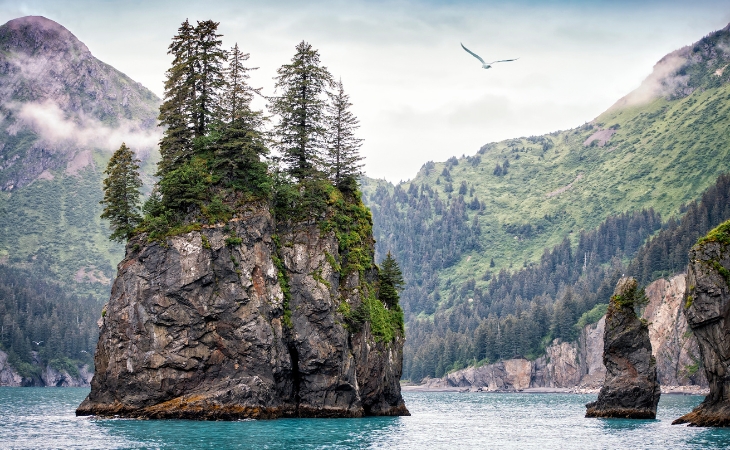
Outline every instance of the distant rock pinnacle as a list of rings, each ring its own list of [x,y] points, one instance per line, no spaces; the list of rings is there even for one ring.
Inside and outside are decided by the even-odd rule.
[[[654,419],[660,395],[660,386],[657,380],[656,362],[652,354],[652,349],[647,325],[638,318],[634,310],[634,302],[637,296],[637,283],[634,278],[625,277],[620,279],[611,298],[606,316],[603,360],[607,370],[605,381],[596,402],[588,403],[586,417],[604,417],[642,419]]]

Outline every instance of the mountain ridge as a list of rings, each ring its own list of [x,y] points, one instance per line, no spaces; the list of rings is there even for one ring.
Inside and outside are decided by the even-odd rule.
[[[548,289],[540,295],[524,297],[529,286],[492,293],[493,285],[510,286],[500,281],[524,268],[554,266],[555,274],[581,268],[577,295],[582,302],[608,302],[594,297],[600,293],[583,291],[589,285],[596,290],[600,282],[590,279],[607,270],[618,270],[639,246],[658,229],[654,225],[677,217],[730,167],[730,72],[722,70],[730,61],[730,27],[726,27],[662,59],[644,85],[590,122],[574,129],[486,144],[474,155],[450,158],[444,162],[426,162],[414,179],[395,185],[379,180],[363,180],[364,202],[372,208],[378,255],[391,250],[403,267],[408,283],[403,295],[408,331],[404,377],[412,375],[409,364],[430,368],[420,375],[438,376],[467,362],[464,356],[482,345],[473,331],[488,318],[481,313],[520,320],[520,314],[530,315],[548,307],[548,322],[557,323],[552,308],[568,291],[568,286],[554,281],[518,279]],[[434,361],[413,363],[412,357],[428,343],[445,358],[439,371]],[[572,255],[600,227],[605,227],[617,241],[595,241],[600,245]],[[630,244],[624,242],[623,219],[634,223]],[[580,308],[572,313],[574,320],[584,312]]]
[[[62,25],[40,16],[29,16],[11,20],[0,27],[0,143],[0,261],[9,265],[52,274],[54,281],[82,296],[91,294],[103,301],[108,294],[116,263],[122,258],[123,246],[109,242],[106,224],[99,219],[102,173],[111,152],[125,141],[143,161],[143,174],[148,181],[154,172],[156,157],[154,149],[159,138],[156,122],[159,99],[150,91],[124,74],[95,58],[87,47]]]

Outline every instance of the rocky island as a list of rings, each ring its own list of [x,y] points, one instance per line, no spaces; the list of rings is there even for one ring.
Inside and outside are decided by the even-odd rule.
[[[277,86],[281,94],[268,107],[280,118],[274,133],[281,160],[267,159],[269,141],[264,135],[262,113],[249,107],[255,90],[246,84],[246,55],[235,45],[228,53],[221,50],[216,21],[203,21],[194,26],[185,20],[169,48],[175,59],[169,72],[165,98],[159,116],[166,129],[160,145],[159,180],[141,211],[137,205],[142,185],[134,152],[123,144],[110,158],[104,183],[104,214],[112,229],[111,239],[126,241],[126,255],[119,267],[109,300],[102,313],[91,392],[75,412],[79,415],[226,420],[289,417],[359,417],[367,415],[409,415],[400,392],[404,335],[403,313],[397,301],[404,282],[396,261],[388,254],[379,268],[375,263],[371,213],[361,200],[357,182],[360,172],[359,140],[352,133],[358,126],[343,88],[320,63],[318,52],[302,41],[291,63],[280,68]],[[192,41],[212,42],[211,46],[188,53]]]
[[[608,307],[605,324],[603,361],[606,368],[606,377],[597,400],[587,404],[586,417],[604,417],[642,419],[654,419],[660,395],[660,387],[657,377],[656,361],[652,354],[652,350],[647,323],[636,316],[634,305],[640,302],[640,295],[635,278],[625,277],[619,280]]]
[[[691,412],[674,421],[673,424],[688,424],[692,426],[706,426],[725,427],[730,426],[730,374],[727,370],[730,366],[730,271],[730,220],[713,230],[700,240],[689,253],[690,262],[687,269],[687,282],[688,288],[685,294],[684,311],[688,322],[698,341],[702,361],[710,387],[710,393],[700,405]]]
[[[341,256],[335,233],[323,233],[316,224],[299,224],[276,236],[274,219],[266,208],[258,206],[231,221],[170,238],[163,242],[146,243],[144,234],[129,241],[127,256],[121,263],[102,322],[101,333],[95,357],[96,372],[89,396],[78,409],[77,414],[112,415],[152,418],[226,419],[292,417],[357,417],[365,415],[408,415],[400,393],[403,334],[399,328],[389,340],[375,334],[370,322],[351,327],[347,313],[374,307],[361,288],[378,276],[374,265],[368,267],[362,280],[358,271],[341,277]]]

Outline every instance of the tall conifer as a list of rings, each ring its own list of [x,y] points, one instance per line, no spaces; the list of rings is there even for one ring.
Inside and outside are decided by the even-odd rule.
[[[160,143],[161,160],[158,165],[158,175],[162,177],[190,160],[194,152],[193,145],[194,138],[205,136],[208,132],[210,125],[221,115],[219,98],[219,94],[225,83],[223,71],[227,53],[222,49],[221,35],[217,33],[218,23],[210,20],[199,22],[194,28],[187,19],[181,25],[168,48],[168,54],[173,55],[173,62],[166,74],[164,101],[160,108],[159,125],[166,127],[163,137]]]
[[[224,71],[224,64],[227,58],[226,52],[222,47],[221,35],[217,33],[219,23],[211,20],[207,20],[198,23],[194,30],[195,40],[195,54],[194,58],[196,95],[195,100],[195,121],[194,125],[195,137],[201,137],[208,133],[210,124],[221,115],[219,93],[225,84]]]
[[[195,79],[194,60],[195,54],[194,29],[186,19],[181,25],[168,48],[168,54],[173,55],[173,63],[166,73],[164,100],[160,107],[159,126],[166,127],[160,143],[161,160],[158,164],[158,176],[163,176],[189,158],[192,152],[193,125],[195,121]]]
[[[229,64],[225,71],[225,79],[226,83],[221,95],[221,133],[215,147],[213,167],[218,174],[223,177],[223,184],[263,194],[267,185],[266,164],[260,159],[268,153],[262,130],[264,119],[262,111],[252,111],[251,104],[253,95],[259,91],[248,85],[248,72],[255,69],[244,66],[245,61],[249,58],[249,54],[241,52],[237,44],[229,51]]]
[[[290,63],[278,68],[275,86],[280,95],[270,99],[270,110],[280,118],[275,127],[276,144],[282,155],[282,160],[286,164],[289,174],[300,180],[315,174],[318,159],[325,146],[325,113],[326,101],[324,97],[326,90],[332,83],[332,77],[326,67],[321,66],[319,53],[308,43],[302,41],[297,45],[295,54]]]
[[[392,256],[389,251],[381,264],[379,274],[379,297],[389,308],[398,305],[399,297],[399,292],[404,288],[405,284],[401,270],[398,265],[396,260]]]
[[[359,121],[350,110],[351,105],[349,97],[344,91],[341,80],[334,84],[334,92],[329,93],[330,102],[327,108],[327,145],[324,157],[324,164],[332,182],[339,188],[355,187],[363,166],[360,162],[364,159],[359,155],[359,150],[362,144],[362,139],[355,138],[355,131],[359,126]]]
[[[123,242],[128,239],[134,229],[141,220],[139,209],[140,188],[142,183],[139,173],[139,161],[131,150],[123,143],[120,147],[112,156],[104,173],[108,176],[103,181],[104,198],[100,203],[105,206],[101,218],[108,219],[112,230],[111,239],[119,242]]]

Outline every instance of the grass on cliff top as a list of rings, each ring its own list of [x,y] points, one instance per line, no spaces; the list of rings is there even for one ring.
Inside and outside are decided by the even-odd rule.
[[[730,245],[730,219],[709,232],[708,234],[698,240],[697,244],[700,245],[709,242],[716,242],[721,243],[725,245]]]

